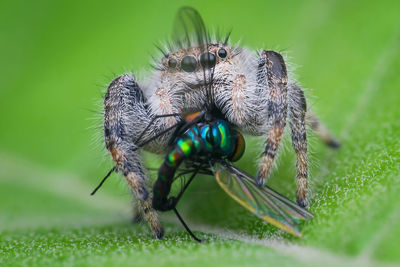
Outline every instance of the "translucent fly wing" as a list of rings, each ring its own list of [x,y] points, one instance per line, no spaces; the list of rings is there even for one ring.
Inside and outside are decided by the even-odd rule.
[[[206,89],[208,104],[210,107],[213,103],[213,80],[215,65],[215,55],[207,53],[209,51],[210,43],[210,36],[202,18],[198,11],[191,7],[186,6],[179,9],[174,22],[173,40],[178,48],[183,49],[195,48],[199,50],[200,54],[205,57],[197,59],[205,63],[199,65],[201,69],[201,73],[198,78]]]
[[[215,165],[214,173],[217,181],[221,188],[236,201],[252,213],[269,223],[286,231],[287,232],[297,236],[301,236],[299,225],[301,220],[307,220],[313,217],[313,214],[302,208],[293,202],[289,200],[269,187],[260,187],[256,185],[253,177],[241,170],[224,162],[222,162]]]
[[[199,13],[193,8],[185,6],[179,9],[174,22],[174,28],[173,37],[175,42],[182,48],[188,48],[194,46],[202,47],[205,50],[209,42],[209,36],[204,23]]]
[[[279,206],[281,202],[285,206],[289,206],[292,210],[293,208],[294,215],[300,219],[307,220],[314,217],[314,215],[305,209],[299,206],[295,203],[269,187],[268,186],[260,187],[256,185],[253,177],[242,170],[239,169],[231,165],[224,163],[231,172],[234,173],[239,176],[247,182],[254,186],[256,190],[263,191],[266,195],[270,195],[271,196],[275,199],[279,199],[278,205],[279,203]]]

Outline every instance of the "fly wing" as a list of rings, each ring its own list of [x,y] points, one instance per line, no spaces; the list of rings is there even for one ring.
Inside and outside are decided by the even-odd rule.
[[[182,48],[187,48],[195,46],[198,46],[205,49],[209,42],[209,36],[204,23],[199,13],[194,8],[185,6],[179,9],[174,22],[174,28],[173,37],[175,42]]]
[[[206,89],[207,105],[211,106],[213,102],[213,85],[212,87],[215,65],[215,55],[208,53],[210,45],[210,36],[208,31],[205,26],[204,22],[198,11],[191,7],[186,6],[179,9],[174,22],[173,42],[181,49],[187,49],[194,48],[199,49],[201,55],[204,55],[203,58],[199,58],[203,63],[199,65],[201,69],[201,73],[198,77],[199,83],[203,85]]]
[[[257,216],[269,223],[286,231],[287,232],[297,236],[301,236],[299,225],[301,220],[307,220],[313,217],[313,214],[304,209],[267,186],[261,187],[257,186],[253,177],[241,170],[225,162],[220,162],[215,165],[214,174],[218,183],[224,191],[245,208]]]

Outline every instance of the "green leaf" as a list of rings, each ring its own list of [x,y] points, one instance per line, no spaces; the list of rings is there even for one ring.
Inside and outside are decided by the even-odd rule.
[[[0,139],[0,265],[77,265],[200,266],[209,265],[339,266],[400,264],[400,95],[397,91],[400,87],[400,4],[396,1],[314,1],[273,2],[255,1],[251,3],[203,1],[194,3],[208,25],[229,29],[233,26],[233,41],[241,39],[244,46],[281,50],[285,48],[294,65],[301,65],[295,71],[299,81],[307,90],[308,104],[342,143],[340,150],[330,151],[310,132],[311,193],[310,204],[316,218],[302,225],[303,239],[295,238],[267,225],[238,205],[220,189],[212,177],[197,177],[178,207],[186,221],[205,242],[198,244],[191,240],[173,214],[163,214],[166,236],[163,240],[155,240],[146,224],[133,224],[130,194],[120,175],[116,173],[94,197],[88,195],[112,165],[102,145],[101,115],[89,110],[101,110],[102,95],[108,82],[118,74],[129,71],[137,73],[148,68],[149,56],[155,53],[154,43],[167,37],[171,31],[174,14],[184,1],[136,3],[97,2],[93,3],[38,1],[30,3],[12,2],[0,4],[2,75],[0,93],[1,130]],[[268,185],[295,200],[295,157],[287,137]],[[247,137],[247,153],[237,165],[250,173],[255,173],[261,140]],[[146,155],[156,168],[160,159]]]

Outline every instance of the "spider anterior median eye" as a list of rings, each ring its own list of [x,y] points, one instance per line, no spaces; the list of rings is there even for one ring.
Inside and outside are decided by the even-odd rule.
[[[226,58],[227,54],[227,51],[223,48],[222,48],[218,50],[218,56],[221,58]]]
[[[172,58],[170,60],[169,58],[168,65],[170,68],[176,68],[177,64],[177,60],[176,60]]]
[[[181,64],[181,68],[186,72],[191,72],[195,71],[195,70],[197,66],[197,61],[195,57],[191,56],[185,56],[182,60]]]
[[[215,58],[214,54],[207,52],[209,53],[203,53],[200,57],[200,62],[203,68],[208,68],[210,69],[214,67],[216,62],[216,58]]]

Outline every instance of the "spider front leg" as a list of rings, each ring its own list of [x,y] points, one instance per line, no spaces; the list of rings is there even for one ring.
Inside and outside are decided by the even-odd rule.
[[[286,124],[288,101],[287,103],[288,93],[287,82],[288,82],[286,66],[282,56],[278,53],[273,51],[263,51],[261,61],[259,68],[266,67],[266,76],[268,88],[265,92],[267,95],[267,100],[265,104],[267,109],[267,119],[269,126],[269,131],[263,156],[259,164],[259,169],[257,174],[256,181],[259,185],[263,185],[269,176],[280,145]]]
[[[296,153],[297,159],[297,176],[296,174],[297,182],[297,202],[300,206],[304,207],[308,206],[307,196],[308,188],[308,170],[307,147],[307,141],[306,124],[305,119],[307,108],[306,99],[303,90],[298,86],[292,83],[289,87],[289,122],[291,129],[292,145]]]
[[[164,232],[156,212],[152,207],[152,202],[147,184],[148,180],[142,163],[137,144],[134,142],[140,135],[151,120],[151,116],[144,99],[143,93],[131,75],[125,74],[113,80],[107,90],[104,101],[104,107],[105,111],[104,124],[105,143],[119,171],[121,171],[137,200],[141,211],[149,224],[157,238],[161,238]]]

